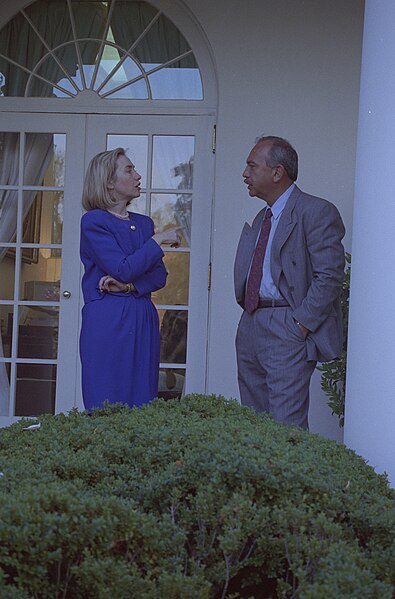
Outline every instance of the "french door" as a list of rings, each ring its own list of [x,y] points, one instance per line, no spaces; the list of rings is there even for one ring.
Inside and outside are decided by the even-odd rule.
[[[33,416],[45,413],[66,412],[75,406],[82,408],[78,346],[81,304],[80,280],[81,270],[78,252],[83,177],[89,160],[98,152],[116,147],[124,147],[142,176],[142,195],[129,209],[151,215],[157,230],[176,225],[180,227],[183,242],[179,249],[165,248],[165,261],[169,276],[166,288],[155,293],[153,298],[158,308],[161,326],[161,363],[159,395],[168,399],[190,391],[203,392],[205,388],[208,309],[208,268],[210,261],[210,238],[212,193],[211,116],[119,116],[24,114],[7,115],[0,128],[0,308],[1,330],[0,359],[0,424],[5,425],[23,416]]]

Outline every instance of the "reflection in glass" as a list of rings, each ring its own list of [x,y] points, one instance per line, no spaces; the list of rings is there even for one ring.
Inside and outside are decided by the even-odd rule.
[[[189,272],[190,256],[189,252],[167,251],[165,254],[164,261],[168,274],[167,282],[164,288],[153,293],[152,296],[154,303],[158,305],[188,305],[189,279]]]
[[[159,189],[192,189],[193,177],[194,143],[194,136],[154,136],[153,143],[153,166],[152,187]]]
[[[180,232],[182,240],[181,247],[190,247],[191,229],[192,194],[179,194],[153,194],[151,197],[151,216],[155,224],[155,231],[160,232],[168,228],[177,226],[183,228]]]
[[[100,95],[112,98],[120,98],[143,99],[148,98],[147,88],[146,83],[144,78],[134,82],[132,81],[142,75],[142,71],[130,57],[127,57],[122,63],[120,67],[116,70],[111,78],[99,91]],[[110,64],[105,65],[110,73],[119,61],[105,61]],[[122,88],[116,91],[112,91],[121,86],[124,86]],[[107,74],[103,73],[102,79],[104,80]],[[129,82],[131,84],[124,85]]]
[[[24,205],[24,212],[27,212],[24,222],[23,235],[22,239],[24,243],[36,243],[49,244],[53,243],[60,244],[62,241],[63,219],[63,192],[49,191],[40,191],[35,193],[33,203],[30,199],[33,192],[26,192],[23,199]],[[29,211],[25,208],[30,206]]]
[[[180,369],[168,368],[161,368],[159,372],[159,376],[158,397],[166,400],[171,399],[180,399],[183,393],[185,384],[185,369],[179,368]]]
[[[160,335],[161,339],[160,352],[160,363],[186,364],[187,333],[188,319],[188,311],[180,309],[168,309],[166,310],[158,310],[160,322]]]
[[[115,91],[111,91],[115,86],[111,84],[111,90],[106,91],[105,99],[147,99],[148,97],[147,89],[146,84],[144,79],[142,79]]]
[[[24,169],[24,181],[25,185],[41,185],[62,187],[64,183],[65,153],[66,134],[34,133],[26,133]]]
[[[94,84],[94,89],[98,90],[104,81],[118,63],[121,57],[119,49],[109,44],[105,44],[101,57]],[[111,28],[108,33],[111,34]]]
[[[61,250],[55,250],[48,248],[23,248],[22,251],[20,290],[20,300],[31,301],[59,302],[61,270],[61,258],[60,254]],[[28,257],[24,257],[27,252],[29,252]],[[34,251],[33,258],[31,252]]]
[[[1,334],[0,345],[2,342],[2,348],[0,347],[0,356],[8,358],[12,356],[12,329],[13,317],[14,309],[12,305],[0,305],[0,328]],[[0,370],[3,368],[0,363]],[[1,373],[0,375],[0,381],[1,379]]]
[[[188,57],[166,68],[162,68],[148,76],[150,86],[153,99],[182,99],[199,100],[203,99],[203,95],[201,78],[199,70],[197,66],[193,68],[183,68],[183,64],[190,58]],[[158,65],[153,64],[143,64],[145,70],[149,71]]]
[[[61,88],[70,92],[74,95],[80,90],[87,89],[98,86],[92,80],[95,70],[95,62],[100,50],[100,42],[83,40],[79,42],[82,60],[83,72],[83,78],[79,65],[75,44],[73,43],[60,49],[57,54],[58,58],[62,63],[61,56],[67,53],[67,62],[69,69],[67,73],[63,73],[53,81],[58,84]],[[54,87],[53,92],[56,97],[69,97],[69,95]],[[96,76],[104,79],[107,74],[103,70],[101,62]],[[41,76],[45,76],[45,63],[43,64],[44,70]]]
[[[19,133],[9,132],[0,132],[0,185],[18,185],[19,149],[20,138]],[[0,219],[4,217],[3,211],[4,213],[7,196],[10,192],[4,190],[0,190]],[[1,219],[0,221],[0,232],[1,230]]]
[[[51,359],[57,359],[58,332],[59,308],[55,307],[35,306],[19,306],[19,314],[18,319],[19,323],[18,332],[18,358]]]
[[[54,414],[55,410],[56,378],[56,366],[51,364],[17,364],[16,394],[15,411],[15,416],[38,416],[45,413]]]
[[[107,137],[107,150],[115,149],[119,147],[124,148],[128,157],[132,162],[134,164],[137,171],[141,176],[141,186],[145,188],[147,185],[147,174],[148,152],[148,135],[123,135],[109,134]]]
[[[11,364],[8,362],[0,362],[0,416],[9,416],[10,396]]]
[[[15,270],[15,249],[11,248],[0,248],[0,257],[2,256],[0,265],[1,269],[0,286],[0,300],[13,300],[14,296]]]
[[[66,135],[63,133],[27,133],[25,147],[25,168],[24,179],[25,185],[44,185],[50,187],[64,187],[64,180],[66,156]],[[35,172],[33,166],[37,166],[39,170]]]

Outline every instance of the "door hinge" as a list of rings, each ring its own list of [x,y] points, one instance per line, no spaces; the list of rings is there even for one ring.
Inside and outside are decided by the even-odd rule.
[[[216,150],[216,125],[213,126],[212,139],[212,153],[215,154]]]
[[[211,261],[208,265],[208,290],[211,290],[211,278],[212,268],[212,264]]]

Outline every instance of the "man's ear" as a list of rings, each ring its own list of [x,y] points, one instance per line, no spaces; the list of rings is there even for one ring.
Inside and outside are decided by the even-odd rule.
[[[283,166],[281,165],[276,165],[273,169],[273,181],[277,183],[282,180],[282,179],[286,173],[286,172]]]

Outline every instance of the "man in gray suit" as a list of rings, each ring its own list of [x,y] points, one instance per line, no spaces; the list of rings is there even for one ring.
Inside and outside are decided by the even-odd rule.
[[[258,197],[268,204],[258,213],[251,226],[245,223],[240,239],[235,260],[234,275],[236,299],[243,310],[236,337],[238,376],[242,404],[251,407],[258,412],[268,412],[279,422],[308,428],[309,389],[311,376],[318,361],[327,361],[340,357],[342,349],[342,318],[340,296],[344,272],[344,249],[341,242],[345,232],[343,223],[336,207],[328,201],[302,192],[295,184],[298,172],[298,155],[287,140],[273,136],[259,137],[249,156],[243,176],[251,197]]]

